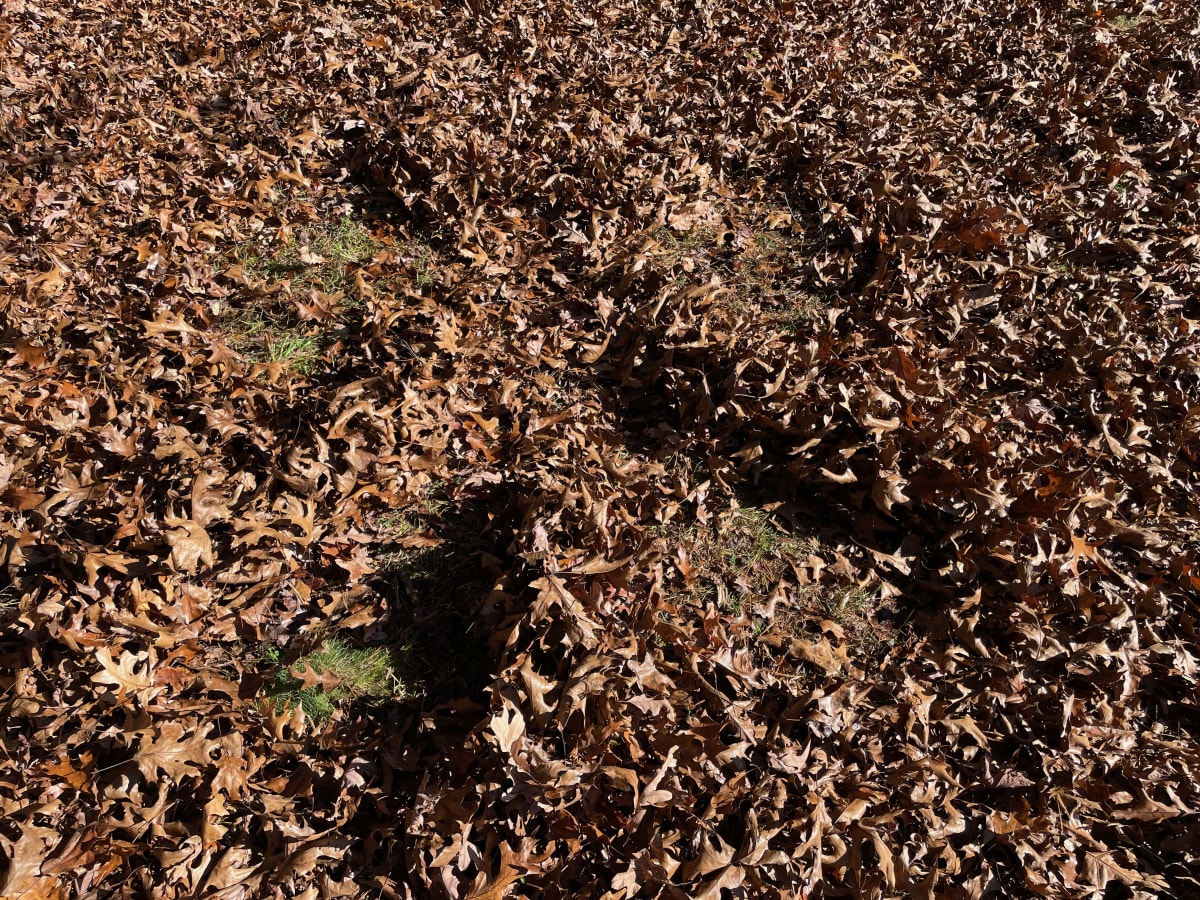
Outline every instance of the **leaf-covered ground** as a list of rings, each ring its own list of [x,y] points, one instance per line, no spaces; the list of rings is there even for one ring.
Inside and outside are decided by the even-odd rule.
[[[22,898],[985,897],[1200,897],[1200,648],[1200,27],[1194,2],[621,0],[423,2],[6,0],[0,25],[0,898]]]

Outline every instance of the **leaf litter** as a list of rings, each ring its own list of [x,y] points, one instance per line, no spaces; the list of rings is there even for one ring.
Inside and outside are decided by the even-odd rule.
[[[1183,897],[1197,893],[1197,518],[1200,32],[1190,3],[680,3],[198,3],[14,0],[0,17],[0,328],[1,709],[0,897]],[[339,653],[395,662],[406,692],[346,691],[318,715],[278,702],[263,647],[291,665],[337,632]],[[338,673],[304,664],[284,676],[332,694]]]

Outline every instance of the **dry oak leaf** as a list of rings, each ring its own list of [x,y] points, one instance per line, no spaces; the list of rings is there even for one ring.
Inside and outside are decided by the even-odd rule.
[[[143,705],[164,689],[155,684],[153,673],[155,659],[148,653],[135,653],[131,651],[123,651],[118,660],[114,660],[111,651],[107,648],[100,648],[96,650],[96,658],[103,668],[102,672],[97,673],[90,678],[94,683],[114,685],[118,688],[118,702],[124,702],[127,693],[133,693]]]
[[[13,368],[23,365],[27,365],[34,369],[42,367],[45,363],[47,355],[46,348],[21,337],[16,341],[13,352],[14,356],[8,361],[7,366]]]
[[[45,773],[61,778],[69,785],[77,790],[84,790],[90,785],[91,777],[87,770],[91,767],[93,758],[91,753],[83,753],[81,760],[84,768],[77,768],[71,761],[69,756],[64,754],[57,763],[45,765]]]
[[[128,566],[139,561],[137,557],[128,554],[117,552],[95,552],[89,551],[83,554],[83,563],[87,576],[89,587],[94,587],[99,577],[99,570],[103,567],[108,567],[121,574],[129,574]]]
[[[241,733],[233,732],[218,741],[216,745],[217,753],[215,761],[217,772],[212,781],[212,790],[217,791],[223,790],[230,799],[237,800],[244,794],[248,777],[259,767],[262,759],[247,751]]]
[[[722,890],[734,891],[742,885],[745,880],[746,874],[745,869],[736,865],[732,865],[722,871],[720,875],[706,884],[695,896],[697,900],[719,900],[723,895]]]
[[[228,479],[228,474],[222,470],[210,470],[199,473],[193,483],[191,494],[192,519],[203,528],[219,521],[224,521],[232,517],[232,513],[229,509],[223,492],[220,488]]]
[[[681,868],[681,877],[687,881],[729,868],[736,852],[736,848],[728,844],[718,835],[714,833],[708,835],[702,843],[699,855],[683,864]]]
[[[530,873],[540,872],[543,868],[542,863],[554,853],[555,846],[552,841],[540,855],[532,852],[532,840],[525,838],[519,851],[512,851],[507,844],[500,844],[500,870],[493,879],[482,873],[476,880],[475,885],[466,896],[464,900],[503,900],[510,886],[519,879]]]
[[[297,846],[281,865],[276,874],[276,878],[280,880],[307,876],[315,869],[321,860],[340,860],[345,854],[347,848],[355,842],[352,838],[338,835],[336,828],[315,835]]]
[[[202,566],[210,569],[214,564],[214,558],[212,542],[207,532],[200,523],[192,519],[168,519],[166,523],[174,527],[166,533],[166,538],[171,548],[171,560],[175,570],[185,574],[193,574]]]
[[[504,709],[493,716],[490,722],[490,727],[497,740],[497,745],[507,754],[512,755],[513,748],[525,733],[526,728],[524,719],[520,711],[506,702]]]
[[[820,668],[830,674],[835,674],[841,672],[848,661],[846,648],[841,646],[834,648],[828,639],[823,636],[814,641],[799,639],[793,640],[789,646],[788,651],[789,655],[802,660]]]
[[[150,783],[159,781],[159,772],[163,772],[176,783],[180,782],[183,778],[207,767],[210,762],[210,754],[217,745],[207,737],[210,725],[199,725],[193,732],[188,724],[168,720],[161,724],[152,738],[140,745],[135,758],[140,770]]]
[[[36,900],[40,898],[59,898],[64,896],[58,885],[57,879],[41,876],[42,863],[50,856],[50,852],[59,841],[60,835],[56,830],[23,823],[20,836],[16,841],[11,841],[0,831],[0,849],[8,862],[7,871],[0,885],[0,900]]]
[[[320,688],[325,691],[331,691],[340,685],[340,679],[335,673],[327,669],[319,670],[307,663],[302,663],[289,671],[292,676],[300,681],[303,689]]]

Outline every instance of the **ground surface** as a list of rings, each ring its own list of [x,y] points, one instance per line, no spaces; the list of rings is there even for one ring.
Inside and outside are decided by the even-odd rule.
[[[6,1],[0,33],[0,897],[208,897],[1179,897],[1200,895],[1200,722],[1196,694],[1200,433],[1199,39],[1195,4],[711,2],[391,3]]]

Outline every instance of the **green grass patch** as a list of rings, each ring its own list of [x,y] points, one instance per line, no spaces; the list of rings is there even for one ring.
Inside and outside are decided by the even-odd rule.
[[[689,272],[710,265],[717,249],[715,229],[706,227],[701,227],[680,233],[664,227],[653,235],[659,246],[655,255],[660,265],[671,270],[678,266]]]
[[[715,275],[725,289],[719,295],[719,305],[739,319],[767,323],[794,335],[810,330],[813,323],[829,306],[820,292],[807,289],[802,273],[806,260],[817,244],[793,233],[786,225],[786,217],[778,211],[768,211],[764,216],[722,232],[710,227],[700,227],[681,233],[663,227],[652,235],[656,243],[653,257],[657,265],[674,276],[672,284],[678,291]]]
[[[390,650],[382,647],[360,648],[341,638],[331,637],[289,665],[282,665],[282,652],[273,646],[263,653],[263,662],[271,674],[267,689],[268,701],[277,713],[299,707],[310,721],[317,725],[327,721],[342,704],[360,699],[382,699],[406,696],[405,687],[396,675],[395,661]]]
[[[872,614],[878,605],[878,589],[873,586],[852,585],[843,587],[824,596],[819,604],[824,615],[842,627],[851,627]]]
[[[413,268],[413,282],[418,289],[423,290],[437,283],[436,254],[428,242],[412,240],[405,243],[401,248],[401,255],[405,262]]]
[[[354,265],[368,262],[381,247],[362,223],[350,214],[346,214],[332,222],[294,229],[284,243],[272,252],[264,254],[258,244],[247,243],[238,248],[236,256],[245,278],[250,282],[288,283],[293,292],[307,293],[312,288],[329,295],[346,290],[349,284],[348,269]]]
[[[789,297],[784,307],[773,318],[785,332],[792,335],[799,335],[811,332],[813,325],[830,307],[828,300],[823,296],[815,293],[799,291]]]
[[[678,537],[689,552],[691,564],[700,578],[692,591],[693,599],[702,603],[714,597],[720,598],[727,612],[739,614],[748,595],[765,595],[787,571],[790,559],[806,555],[810,549],[810,542],[795,537],[781,530],[766,511],[752,506],[730,511],[722,521],[709,528],[688,528]]]
[[[729,282],[734,293],[743,304],[761,308],[764,320],[781,328],[788,333],[797,334],[810,330],[814,320],[829,307],[826,298],[817,292],[805,289],[800,273],[803,268],[807,244],[786,231],[764,228],[754,231],[731,263]]]
[[[881,623],[878,614],[884,605],[879,586],[875,584],[857,585],[847,585],[822,595],[818,604],[820,613],[837,624],[845,634],[847,644],[852,653],[862,661],[871,661],[883,657],[900,636],[897,628]]]
[[[303,376],[311,375],[319,371],[322,352],[327,341],[323,331],[303,330],[289,323],[289,316],[284,312],[277,312],[265,305],[248,309],[231,311],[221,317],[220,323],[223,328],[228,346],[250,364],[277,365]]]
[[[426,530],[437,522],[449,509],[451,504],[446,495],[447,483],[443,480],[435,480],[422,488],[419,496],[403,508],[389,510],[378,517],[375,527],[381,538],[396,540]]]
[[[315,337],[286,332],[273,334],[266,340],[266,362],[287,366],[304,375],[312,374],[315,370],[320,357],[321,346]]]
[[[317,325],[300,326],[292,296],[307,296],[314,290],[337,299],[330,308],[362,305],[351,295],[353,269],[371,260],[380,247],[363,223],[348,213],[333,222],[291,229],[282,245],[267,253],[259,243],[247,242],[233,252],[243,280],[250,289],[242,303],[218,311],[217,322],[225,331],[228,346],[250,363],[280,365],[300,375],[313,375],[319,368],[321,352],[332,339]]]
[[[724,571],[732,573],[752,573],[769,563],[768,567],[774,569],[774,563],[788,538],[775,527],[768,515],[760,509],[747,508],[734,511],[726,528],[716,535],[708,558]]]

